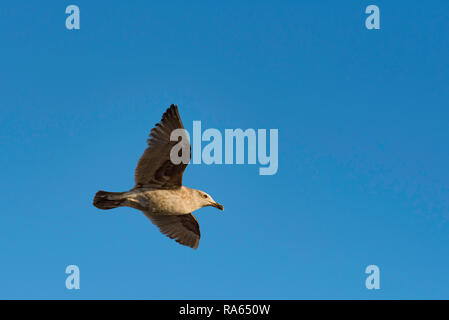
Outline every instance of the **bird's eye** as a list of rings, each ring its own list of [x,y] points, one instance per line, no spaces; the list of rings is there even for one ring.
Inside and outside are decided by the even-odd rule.
[[[207,198],[208,196],[205,194],[203,194],[203,198]]]

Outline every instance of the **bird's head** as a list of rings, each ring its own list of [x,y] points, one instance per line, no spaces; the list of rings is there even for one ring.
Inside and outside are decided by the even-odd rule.
[[[202,207],[211,206],[216,208],[220,210],[224,210],[224,206],[213,200],[213,199],[210,195],[202,191],[198,190],[195,191],[197,191],[196,196],[200,203]]]

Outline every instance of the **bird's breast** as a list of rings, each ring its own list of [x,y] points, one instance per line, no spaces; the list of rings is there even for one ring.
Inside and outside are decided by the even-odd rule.
[[[144,192],[144,196],[148,201],[148,210],[154,213],[177,214],[186,214],[192,211],[185,198],[181,190],[150,190]]]

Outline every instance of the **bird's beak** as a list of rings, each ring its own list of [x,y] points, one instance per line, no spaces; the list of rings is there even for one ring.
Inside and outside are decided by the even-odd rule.
[[[218,209],[223,211],[224,209],[223,205],[220,204],[216,202],[215,202],[210,205]]]

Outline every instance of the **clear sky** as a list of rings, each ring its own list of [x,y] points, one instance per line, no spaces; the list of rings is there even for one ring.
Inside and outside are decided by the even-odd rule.
[[[1,169],[0,262],[0,298],[113,299],[354,299],[449,298],[449,108],[449,1],[228,1],[224,2],[184,1],[26,1],[1,2],[0,9],[0,165]],[[201,120],[203,128],[215,128],[223,132],[228,128],[279,129],[279,170],[274,176],[259,176],[258,165],[188,165],[183,184],[206,191],[226,207],[223,213],[211,207],[195,212],[203,234],[198,251],[180,245],[162,235],[141,212],[125,207],[102,212],[91,204],[97,190],[124,191],[132,187],[135,164],[146,146],[147,134],[171,103],[177,103],[186,129],[191,130],[193,120]],[[70,4],[77,4],[81,11],[81,30],[67,30],[65,7]],[[380,7],[380,30],[365,29],[365,7],[373,3]],[[81,269],[81,290],[67,290],[65,268],[73,263]],[[365,268],[373,263],[380,268],[380,290],[365,289]]]

